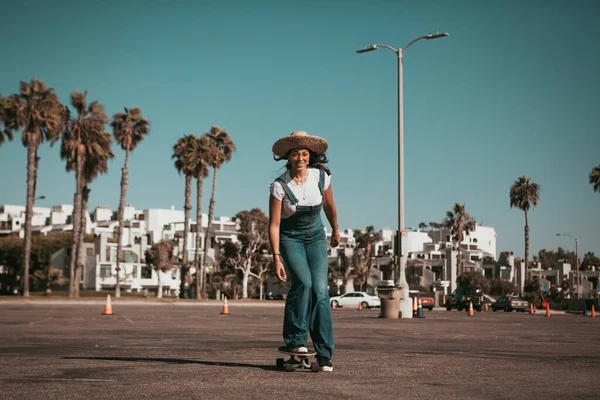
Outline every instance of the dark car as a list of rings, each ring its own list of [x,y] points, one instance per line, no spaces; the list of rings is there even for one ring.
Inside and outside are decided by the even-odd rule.
[[[459,311],[468,310],[471,302],[473,305],[473,309],[477,311],[481,311],[483,306],[484,299],[482,290],[478,288],[473,288],[459,287],[447,298],[445,306],[448,311],[455,307]]]
[[[494,303],[492,305],[492,311],[503,310],[506,312],[519,311],[524,312],[528,309],[529,305],[528,301],[525,300],[518,296],[514,295],[505,295],[500,298]]]

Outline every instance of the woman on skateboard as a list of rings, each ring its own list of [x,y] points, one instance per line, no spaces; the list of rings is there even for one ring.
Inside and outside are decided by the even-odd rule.
[[[298,131],[275,142],[272,149],[276,161],[287,160],[286,171],[274,181],[270,188],[269,213],[269,237],[272,249],[276,276],[281,281],[286,283],[289,272],[291,280],[291,286],[286,299],[283,328],[283,336],[285,345],[278,350],[295,353],[308,353],[307,345],[309,332],[312,339],[321,371],[332,371],[333,367],[331,361],[334,350],[334,343],[332,319],[328,289],[328,259],[325,229],[321,219],[322,208],[332,228],[331,247],[337,247],[340,242],[336,211],[330,181],[330,171],[323,164],[327,163],[326,152],[328,145],[324,139],[309,135],[305,132]]]

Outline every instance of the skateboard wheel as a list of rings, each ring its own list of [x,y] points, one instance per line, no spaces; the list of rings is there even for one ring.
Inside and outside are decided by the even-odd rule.
[[[290,364],[285,363],[284,370],[288,372],[291,372],[295,370],[294,366]]]
[[[277,358],[276,361],[276,368],[279,370],[283,370],[285,366],[285,363],[283,358]]]
[[[316,362],[312,362],[310,366],[311,371],[314,372],[319,372],[320,368],[318,363]]]

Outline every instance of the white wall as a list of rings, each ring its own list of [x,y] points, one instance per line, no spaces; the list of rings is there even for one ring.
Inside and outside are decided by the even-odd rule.
[[[97,222],[104,221],[110,221],[113,213],[111,209],[105,206],[98,206],[93,212],[94,216],[94,220]]]

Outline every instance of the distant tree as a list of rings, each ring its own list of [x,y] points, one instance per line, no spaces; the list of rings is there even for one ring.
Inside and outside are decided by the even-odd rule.
[[[368,278],[371,274],[373,263],[373,257],[376,257],[374,244],[382,240],[381,234],[376,232],[373,226],[369,224],[364,231],[359,230],[355,230],[354,234],[356,245],[355,249],[365,249],[361,253],[361,257],[363,257],[366,264],[367,269],[365,277]]]
[[[69,108],[65,106],[65,128],[62,135],[61,152],[61,158],[66,161],[66,171],[75,171],[76,181],[72,216],[73,226],[73,244],[69,275],[70,284],[68,292],[69,298],[78,295],[79,281],[77,268],[79,259],[77,255],[83,241],[82,224],[81,220],[84,216],[83,205],[83,196],[84,188],[101,172],[106,172],[108,159],[113,157],[111,149],[111,136],[106,130],[107,116],[103,105],[97,101],[87,102],[87,91],[82,93],[77,90],[71,93],[71,104],[76,112],[73,117]]]
[[[475,289],[479,288],[485,293],[489,293],[490,289],[490,284],[489,280],[484,277],[480,272],[470,271],[461,273],[457,278],[457,285],[460,287],[466,287],[470,289]]]
[[[495,296],[500,296],[513,293],[520,293],[520,288],[511,282],[511,281],[499,278],[494,278],[490,283],[490,295]]]
[[[24,241],[24,255],[22,268],[23,286],[22,295],[29,298],[29,275],[31,254],[32,220],[35,195],[35,186],[38,170],[37,154],[40,144],[44,141],[54,142],[59,138],[64,126],[64,109],[53,89],[47,87],[43,81],[34,78],[28,83],[21,80],[20,87],[20,93],[2,99],[2,111],[0,115],[4,128],[3,132],[10,140],[12,136],[10,132],[22,130],[22,143],[27,149],[27,196],[25,216]]]
[[[369,266],[369,257],[367,252],[367,248],[355,248],[355,249],[351,258],[351,270],[350,277],[358,281],[358,286],[360,291],[367,291],[366,285],[370,273]]]
[[[525,217],[525,258],[524,256],[526,266],[528,265],[529,249],[529,233],[528,214],[530,210],[537,205],[540,196],[541,186],[536,183],[532,182],[530,178],[524,175],[516,180],[511,187],[509,195],[510,199],[510,208],[516,207],[524,211]]]
[[[424,222],[420,222],[418,226],[420,230],[421,229],[422,230],[428,227],[428,224]]]
[[[587,252],[584,256],[582,262],[580,266],[581,269],[586,269],[594,265],[597,269],[600,268],[600,257],[594,256],[596,255],[592,252]]]
[[[181,266],[181,278],[180,297],[184,299],[185,293],[185,282],[188,275],[189,267],[189,247],[188,238],[190,230],[190,215],[192,207],[191,202],[192,179],[196,177],[196,173],[199,164],[203,162],[199,157],[204,156],[198,152],[198,138],[192,133],[191,133],[180,138],[173,147],[172,159],[175,159],[174,164],[177,171],[185,176],[185,190],[184,219],[183,248],[183,252]]]
[[[152,265],[157,273],[158,281],[158,289],[157,298],[162,298],[163,293],[162,272],[166,272],[173,267],[173,261],[174,245],[172,241],[166,240],[162,240],[154,244],[146,252],[146,263]]]
[[[236,148],[233,141],[225,129],[222,129],[217,126],[213,126],[208,134],[204,135],[209,138],[208,164],[213,170],[213,178],[211,198],[209,204],[208,225],[204,243],[205,253],[204,253],[202,278],[204,283],[206,280],[206,264],[207,250],[210,246],[211,231],[212,225],[212,220],[214,216],[215,202],[215,195],[218,171],[225,162],[229,162]],[[206,285],[203,283],[202,295],[206,298]],[[246,290],[247,295],[247,287]]]
[[[4,127],[5,114],[4,107],[4,100],[1,93],[0,94],[0,146],[2,146],[6,140],[11,141],[13,140],[13,136],[12,132]]]
[[[118,228],[117,257],[116,276],[115,297],[120,297],[120,261],[122,250],[122,241],[124,226],[124,212],[129,176],[128,166],[130,153],[135,150],[138,145],[150,132],[150,122],[142,116],[140,108],[135,107],[130,109],[125,108],[123,113],[115,113],[111,124],[115,139],[125,153],[125,159],[121,178],[119,207],[118,212],[119,223]]]
[[[437,230],[439,234],[439,239],[438,237],[439,242],[442,242],[442,235],[443,231],[442,230],[444,227],[444,223],[443,220],[440,224],[440,222],[429,222],[430,229],[431,228]]]
[[[541,264],[541,268],[545,270],[553,268],[558,264],[559,260],[566,260],[570,265],[575,266],[576,264],[576,256],[574,252],[568,251],[559,246],[557,251],[542,249],[538,252],[538,258]]]
[[[242,211],[236,214],[235,218],[239,223],[238,243],[225,243],[222,257],[226,268],[239,271],[242,275],[242,298],[248,298],[248,285],[249,277],[251,276],[261,281],[263,276],[259,276],[260,271],[266,272],[267,268],[266,263],[270,262],[270,258],[265,257],[269,250],[268,233],[268,218],[260,209],[256,208],[249,211]]]
[[[451,211],[447,211],[445,220],[444,221],[444,227],[450,230],[450,232],[454,248],[457,252],[457,267],[459,271],[459,275],[462,274],[462,252],[461,243],[468,234],[475,229],[476,222],[465,209],[465,204],[455,203]]]
[[[34,273],[34,277],[36,278],[45,285],[45,296],[51,296],[52,292],[52,289],[59,285],[64,285],[69,280],[64,277],[61,270],[48,266],[46,270],[36,270]]]
[[[596,166],[598,167],[594,167],[590,173],[589,178],[589,183],[593,186],[593,190],[596,192],[600,192],[600,165]]]
[[[346,255],[344,251],[338,251],[337,264],[330,264],[328,267],[330,276],[333,283],[337,285],[337,283],[340,279],[342,282],[342,290],[345,292],[348,282],[352,279],[354,279],[353,271],[351,261]]]
[[[204,261],[200,252],[202,247],[201,239],[203,230],[202,217],[203,179],[208,176],[208,159],[210,140],[205,134],[189,144],[192,146],[190,157],[193,157],[195,166],[194,173],[196,180],[197,187],[196,210],[196,225],[195,262],[196,276],[196,298],[201,300],[201,287],[203,283],[203,277],[202,270],[204,267]],[[204,247],[204,254],[206,254],[208,249]]]

